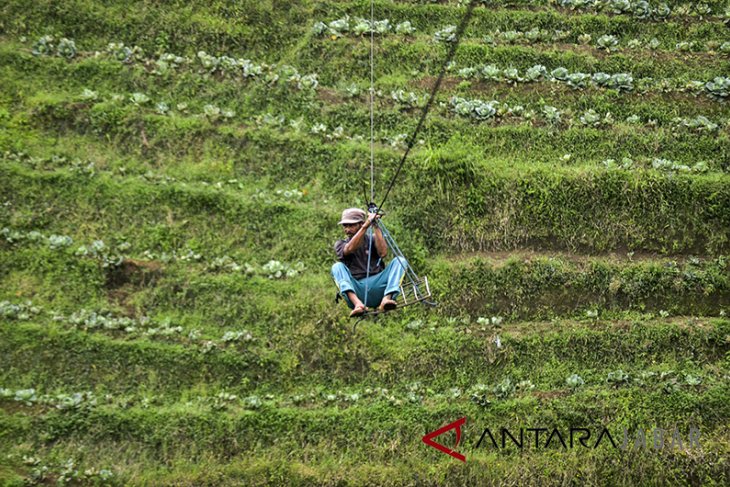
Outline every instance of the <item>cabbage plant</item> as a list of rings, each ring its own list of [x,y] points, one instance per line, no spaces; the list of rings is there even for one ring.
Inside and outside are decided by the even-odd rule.
[[[92,101],[97,100],[98,96],[98,92],[88,89],[89,88],[85,88],[79,96],[80,99],[86,101]]]
[[[51,250],[56,250],[63,247],[67,247],[73,244],[73,240],[71,237],[63,235],[52,235],[48,237],[48,245]]]
[[[560,110],[553,106],[545,105],[542,109],[543,114],[548,123],[555,125],[559,123],[561,119],[562,113]]]
[[[585,73],[577,72],[576,73],[572,73],[567,76],[566,81],[569,86],[575,89],[585,88],[587,84],[591,79],[591,75]]]
[[[410,21],[405,21],[396,25],[395,29],[395,33],[405,35],[410,35],[414,33],[416,29],[412,25]]]
[[[576,389],[581,386],[585,384],[585,381],[577,374],[573,374],[567,378],[566,381],[566,385],[572,389]]]
[[[143,105],[149,102],[150,98],[146,95],[144,93],[136,92],[131,95],[129,99],[133,104],[138,106]]]
[[[297,81],[297,89],[305,91],[311,91],[316,89],[319,83],[316,74],[309,74],[300,77]]]
[[[408,108],[415,108],[418,104],[418,96],[413,92],[406,92],[403,88],[395,91],[391,92],[391,98],[398,104]]]
[[[523,33],[517,31],[511,30],[499,34],[500,39],[504,42],[509,44],[518,43],[523,37]]]
[[[705,89],[711,97],[719,99],[723,99],[727,98],[730,94],[730,77],[716,77],[711,81],[707,82],[705,85]]]
[[[596,127],[600,126],[602,119],[600,115],[593,109],[589,109],[589,110],[579,117],[580,123],[586,126]]]
[[[350,20],[348,15],[343,18],[339,19],[333,21],[328,24],[328,28],[327,33],[331,35],[336,37],[341,35],[350,31]]]
[[[31,301],[26,301],[25,303],[15,304],[8,301],[0,301],[0,318],[7,319],[11,319],[21,321],[25,321],[31,319],[33,315],[38,315],[41,311],[41,309],[33,305]]]
[[[482,121],[490,119],[496,116],[499,103],[494,100],[487,102],[477,99],[469,100],[458,97],[451,97],[450,102],[451,108],[453,112],[459,115],[473,118],[479,121]]]
[[[505,68],[502,74],[504,79],[508,82],[513,83],[518,83],[524,80],[519,76],[519,71],[515,68]]]
[[[449,43],[456,41],[456,33],[457,27],[454,25],[448,25],[434,34],[434,40],[438,42],[442,42]]]
[[[609,87],[621,91],[632,91],[634,88],[634,81],[633,76],[629,73],[617,73],[612,75],[610,80],[608,84]]]
[[[32,54],[37,56],[42,55],[52,55],[55,51],[55,46],[53,37],[49,35],[45,35],[38,39],[34,44],[32,50]]]
[[[602,72],[598,72],[593,74],[592,81],[596,86],[603,87],[609,86],[612,78],[609,74]]]
[[[329,28],[327,24],[323,22],[319,21],[317,21],[313,26],[311,30],[313,34],[318,35],[322,35],[327,33]]]
[[[623,384],[627,384],[630,379],[629,375],[625,372],[620,369],[615,371],[608,373],[606,381],[611,384],[617,386]]]
[[[203,108],[203,113],[209,120],[214,121],[220,117],[221,113],[221,109],[215,105],[211,104],[206,104]]]
[[[226,331],[220,340],[225,343],[244,342],[249,342],[253,340],[252,334],[246,330],[240,331]]]
[[[603,49],[607,51],[616,50],[619,44],[618,38],[613,35],[603,35],[597,39],[597,46],[599,49]]]
[[[524,39],[531,43],[537,42],[541,40],[547,36],[547,33],[544,31],[542,31],[535,27],[527,31],[523,34]]]
[[[492,388],[484,384],[478,384],[469,389],[469,394],[470,400],[476,404],[481,406],[485,408],[491,404],[489,397],[493,392]]]
[[[128,63],[132,61],[136,58],[140,58],[144,55],[142,49],[137,46],[130,47],[125,45],[124,43],[115,43],[113,42],[106,45],[105,52],[116,60],[124,63]]]
[[[662,20],[668,18],[671,14],[671,9],[667,3],[660,3],[657,7],[653,8],[651,12],[652,17],[658,20]]]
[[[652,12],[649,2],[643,0],[633,2],[632,9],[632,13],[634,17],[641,19],[646,19],[650,18]]]
[[[493,392],[496,397],[500,399],[506,399],[510,397],[515,392],[516,386],[509,377],[507,377],[493,387]]]
[[[375,34],[384,34],[389,32],[392,28],[390,21],[387,18],[382,20],[378,20],[374,21],[372,30],[373,30]]]
[[[483,67],[479,73],[485,80],[502,80],[502,70],[493,64],[490,64]]]
[[[15,390],[14,401],[21,402],[28,406],[30,406],[37,401],[38,398],[36,394],[36,391],[34,388]]]
[[[631,0],[609,0],[607,6],[610,12],[616,14],[621,14],[625,13],[630,12],[631,8]]]
[[[70,59],[76,56],[77,52],[76,46],[74,41],[66,38],[62,38],[59,42],[56,51],[57,55],[66,59]]]
[[[562,67],[558,67],[551,71],[551,76],[554,80],[563,81],[567,81],[567,79],[570,73],[569,72],[566,68]]]
[[[524,78],[525,81],[532,82],[539,81],[547,77],[547,70],[545,66],[541,65],[534,65],[526,70]]]
[[[162,53],[159,57],[155,62],[155,68],[154,72],[157,74],[165,74],[171,70],[175,70],[188,61],[188,59],[184,57],[178,56],[174,54],[168,53]]]
[[[213,72],[217,69],[220,62],[218,58],[214,56],[208,54],[204,51],[200,51],[197,53],[197,57],[204,68],[208,70],[209,72]]]

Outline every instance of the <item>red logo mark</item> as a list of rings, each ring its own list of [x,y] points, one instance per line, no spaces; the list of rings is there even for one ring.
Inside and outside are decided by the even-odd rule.
[[[441,428],[430,433],[422,437],[422,441],[426,444],[463,462],[467,461],[466,460],[465,456],[432,440],[436,437],[452,429],[456,429],[456,443],[455,447],[458,447],[461,436],[461,426],[466,422],[466,417],[465,417],[446,425]]]

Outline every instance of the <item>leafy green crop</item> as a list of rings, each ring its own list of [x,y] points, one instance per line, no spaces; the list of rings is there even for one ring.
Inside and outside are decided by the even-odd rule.
[[[457,27],[454,25],[448,25],[434,33],[433,39],[437,42],[446,43],[452,43],[456,41],[456,31]]]

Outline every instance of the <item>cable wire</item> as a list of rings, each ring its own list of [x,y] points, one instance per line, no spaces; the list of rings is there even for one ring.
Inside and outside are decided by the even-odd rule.
[[[434,101],[444,77],[447,69],[453,58],[472,15],[475,7],[478,0],[471,0],[467,8],[466,13],[458,27],[455,33],[455,39],[452,43],[439,75],[432,89],[429,99],[424,107],[421,117],[411,137],[408,142],[406,150],[401,159],[396,172],[392,178],[379,207],[377,208],[382,209],[393,186],[416,140],[416,138],[422,127],[429,110]]]
[[[370,106],[370,198],[369,202],[374,202],[374,32],[375,28],[374,13],[374,0],[371,0],[370,4],[371,8],[370,31]]]

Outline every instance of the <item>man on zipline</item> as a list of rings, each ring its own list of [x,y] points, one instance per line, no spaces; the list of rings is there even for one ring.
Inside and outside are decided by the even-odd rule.
[[[381,230],[376,223],[380,215],[373,213],[369,214],[358,208],[350,208],[343,211],[339,224],[342,225],[347,238],[336,242],[334,248],[339,262],[333,265],[331,272],[341,294],[351,309],[350,317],[361,316],[371,307],[377,306],[380,311],[387,311],[397,308],[396,299],[400,293],[399,288],[406,269],[406,260],[398,256],[385,266],[382,260],[387,256],[388,248]],[[369,227],[373,227],[372,239],[367,235]],[[368,262],[371,268],[368,273]]]

